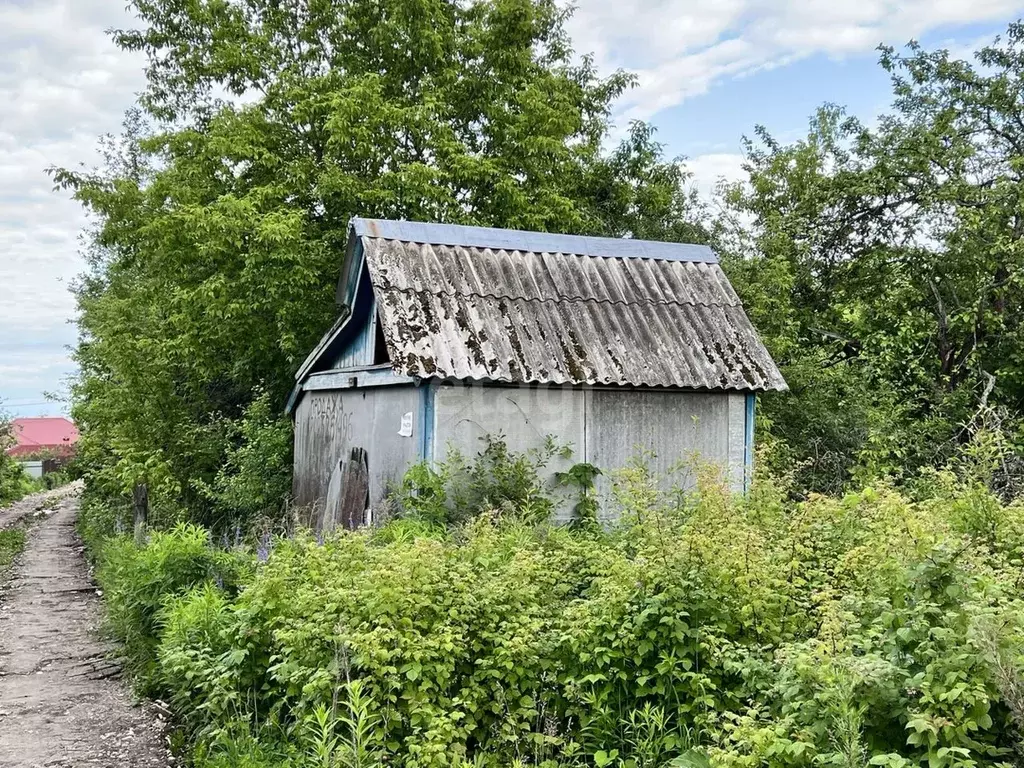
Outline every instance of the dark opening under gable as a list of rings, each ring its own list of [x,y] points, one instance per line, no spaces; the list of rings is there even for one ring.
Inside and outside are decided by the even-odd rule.
[[[383,328],[378,311],[375,316],[375,335],[373,351],[373,365],[380,365],[391,362],[383,332]]]
[[[328,331],[304,362],[296,374],[296,379],[301,382],[310,374],[332,369],[370,366],[374,364],[375,352],[375,343],[379,334],[378,314],[375,306],[374,293],[368,269],[362,262],[358,267],[348,300],[342,305],[340,317],[333,327]],[[339,286],[339,295],[343,292]]]

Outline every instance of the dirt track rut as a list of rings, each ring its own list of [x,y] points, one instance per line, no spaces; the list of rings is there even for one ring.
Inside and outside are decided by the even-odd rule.
[[[164,746],[163,724],[153,711],[134,704],[110,655],[110,646],[97,635],[102,607],[91,583],[74,525],[78,504],[78,489],[73,487],[61,492],[36,495],[0,512],[0,528],[25,517],[33,519],[26,547],[12,573],[10,583],[0,593],[0,768],[25,768],[38,766],[152,768],[173,764]]]

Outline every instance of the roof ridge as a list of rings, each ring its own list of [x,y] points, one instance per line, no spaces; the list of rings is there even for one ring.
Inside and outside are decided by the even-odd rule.
[[[359,237],[438,245],[596,257],[619,259],[642,259],[717,264],[719,260],[716,252],[707,245],[638,239],[567,234],[429,222],[420,222],[352,217],[349,225],[350,231]]]

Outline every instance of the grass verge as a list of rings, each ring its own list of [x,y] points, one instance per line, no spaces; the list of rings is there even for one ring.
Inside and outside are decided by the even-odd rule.
[[[0,586],[5,583],[15,559],[24,550],[26,538],[25,529],[19,524],[11,527],[0,530]]]

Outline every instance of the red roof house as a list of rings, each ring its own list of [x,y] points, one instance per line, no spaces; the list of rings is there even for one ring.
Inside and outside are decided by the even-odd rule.
[[[7,450],[7,454],[15,457],[42,454],[67,455],[73,453],[75,444],[79,437],[78,429],[72,421],[64,417],[18,417],[11,422],[12,430],[16,444]]]

